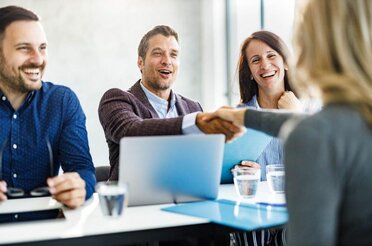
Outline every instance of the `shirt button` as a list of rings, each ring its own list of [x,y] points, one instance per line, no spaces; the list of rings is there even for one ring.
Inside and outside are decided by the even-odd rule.
[[[17,115],[15,114],[13,114],[13,118],[16,119],[17,119]]]
[[[16,178],[17,178],[17,174],[15,173],[13,173],[13,177]]]
[[[6,97],[4,96],[2,96],[2,100],[5,101],[6,101]]]
[[[17,145],[15,144],[13,144],[13,149],[17,149]]]

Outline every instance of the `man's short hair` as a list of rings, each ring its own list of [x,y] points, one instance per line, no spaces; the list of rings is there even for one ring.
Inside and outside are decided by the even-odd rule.
[[[164,25],[160,25],[156,26],[151,30],[145,34],[142,38],[138,47],[138,56],[143,58],[144,60],[149,47],[149,42],[150,38],[156,35],[160,34],[166,37],[173,36],[174,36],[178,43],[178,33],[172,28],[168,26]]]
[[[1,8],[0,9],[0,44],[4,37],[4,33],[6,28],[12,23],[16,21],[39,21],[40,19],[36,14],[31,11],[21,7],[15,6],[9,6]]]

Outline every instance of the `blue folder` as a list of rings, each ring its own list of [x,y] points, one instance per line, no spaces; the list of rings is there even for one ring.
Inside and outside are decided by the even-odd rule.
[[[186,215],[208,219],[212,222],[223,225],[232,227],[243,230],[250,231],[265,228],[271,228],[284,225],[288,220],[287,208],[280,206],[273,206],[254,204],[241,203],[223,199],[218,200],[208,200],[181,204],[161,209],[169,212],[173,212]]]
[[[222,184],[229,183],[233,183],[233,178],[230,170],[234,165],[238,164],[243,160],[256,161],[266,147],[269,143],[273,137],[262,132],[252,129],[247,129],[246,133],[242,136],[231,143],[227,143],[225,144],[222,170],[221,181]]]

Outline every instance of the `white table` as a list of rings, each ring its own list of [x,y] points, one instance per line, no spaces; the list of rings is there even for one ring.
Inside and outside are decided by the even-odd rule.
[[[269,190],[269,188],[266,181],[264,182],[259,182],[256,196],[255,198],[245,199],[240,199],[236,192],[235,191],[234,185],[232,184],[221,185],[219,189],[219,199],[226,199],[235,201],[239,201],[247,203],[256,203],[258,202],[270,204],[285,204],[285,198],[284,194],[272,194]]]
[[[211,223],[207,220],[163,211],[160,209],[173,204],[143,206],[126,208],[124,214],[121,218],[115,219],[108,218],[103,216],[100,210],[98,197],[96,193],[85,205],[78,209],[73,210],[62,207],[66,218],[67,219],[58,221],[53,220],[33,222],[24,222],[0,225],[0,244],[18,243],[25,242],[35,242],[39,245],[43,244],[47,245],[51,243],[55,244],[88,243],[95,243],[99,244],[105,242],[106,245],[124,240],[132,243],[147,238],[146,240],[155,240],[159,235],[159,239],[164,239],[161,233],[162,231],[166,235],[170,234],[177,238],[177,233],[194,235],[192,234],[196,232],[202,234],[227,233],[228,229]],[[51,198],[45,197],[43,198],[34,198],[9,200],[0,204],[0,213],[34,210],[60,207],[61,205]],[[238,199],[234,189],[233,185],[221,185],[219,194],[219,198],[234,200]],[[259,185],[257,197],[272,197],[268,192],[266,184],[263,183]],[[247,202],[254,202],[254,199],[247,199]],[[283,199],[283,195],[281,198],[275,197],[274,200]],[[176,232],[175,228],[179,228],[180,232]]]

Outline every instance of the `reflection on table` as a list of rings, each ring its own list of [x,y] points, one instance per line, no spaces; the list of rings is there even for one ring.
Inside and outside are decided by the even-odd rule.
[[[261,182],[258,186],[258,195],[254,198],[240,198],[237,194],[232,192],[232,185],[230,186],[224,185],[220,190],[220,195],[218,200],[202,201],[197,202],[173,205],[164,209],[166,211],[207,219],[212,222],[242,230],[248,231],[257,230],[263,228],[272,228],[279,227],[287,223],[288,219],[288,214],[285,205],[284,194],[273,194],[268,191],[266,182]]]
[[[62,208],[66,219],[59,220],[52,220],[33,222],[23,222],[12,224],[0,224],[0,244],[9,243],[32,242],[39,245],[45,244],[62,245],[68,243],[88,243],[92,245],[105,244],[121,244],[143,242],[140,240],[150,240],[154,241],[158,239],[173,240],[185,235],[192,236],[206,236],[223,235],[235,229],[221,226],[215,224],[211,224],[209,220],[162,211],[161,209],[169,206],[172,204],[166,204],[134,207],[126,208],[122,217],[115,219],[111,219],[102,215],[100,208],[97,194],[96,194],[80,208],[72,210],[65,207],[49,197],[10,200],[0,203],[0,214],[9,213],[18,213],[25,210],[30,211],[48,209]],[[268,186],[264,183],[259,186],[256,200],[250,200],[245,202],[252,202],[259,200],[270,202],[275,201],[284,201],[284,196],[280,197],[274,197],[268,196]],[[219,195],[219,199],[239,200],[235,192],[233,185],[221,185]]]

